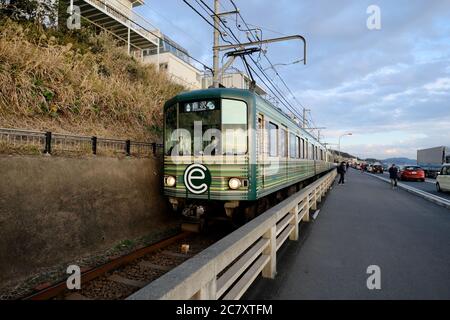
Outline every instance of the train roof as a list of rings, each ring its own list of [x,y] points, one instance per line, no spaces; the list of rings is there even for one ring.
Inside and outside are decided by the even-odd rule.
[[[209,88],[211,89],[192,90],[194,91],[183,92],[174,97],[166,102],[165,106],[167,106],[180,101],[192,100],[201,99],[224,98],[228,98],[243,99],[248,101],[252,100],[255,94],[249,90],[230,88]]]
[[[204,99],[222,98],[237,99],[242,99],[248,102],[252,101],[256,97],[257,97],[265,102],[269,106],[281,114],[289,121],[300,129],[304,134],[313,139],[319,144],[326,149],[326,147],[321,143],[309,132],[304,129],[293,119],[281,109],[275,106],[270,102],[261,96],[256,93],[249,90],[244,89],[228,88],[211,88],[207,89],[195,90],[181,93],[169,100],[165,104],[164,109],[173,104],[182,101]]]

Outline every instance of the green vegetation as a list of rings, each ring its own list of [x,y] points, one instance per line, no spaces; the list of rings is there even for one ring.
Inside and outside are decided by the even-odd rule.
[[[0,13],[0,127],[7,127],[42,130],[49,130],[57,132],[133,139],[142,141],[159,140],[162,124],[162,104],[185,88],[171,82],[164,73],[159,73],[153,65],[145,65],[133,57],[128,56],[123,46],[104,33],[97,33],[85,25],[80,31],[59,30],[50,24],[46,26],[35,21],[16,21]]]

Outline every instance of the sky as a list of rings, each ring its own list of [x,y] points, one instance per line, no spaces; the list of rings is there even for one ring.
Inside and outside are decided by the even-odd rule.
[[[347,133],[353,134],[341,137],[341,150],[363,158],[371,157],[382,159],[393,157],[407,157],[415,159],[417,149],[443,145],[450,146],[450,0],[407,1],[323,0],[234,0],[246,22],[262,28],[264,39],[297,34],[303,35],[307,41],[307,65],[293,62],[303,58],[303,49],[300,42],[295,41],[272,44],[264,47],[268,57],[295,97],[295,100],[272,69],[265,70],[290,102],[300,110],[304,107],[311,110],[310,116],[316,126],[325,127],[321,132],[322,139],[336,149],[339,137]],[[211,66],[212,60],[213,29],[181,0],[146,0],[146,4],[136,10],[164,33],[188,50],[191,55]],[[370,30],[366,24],[371,14],[366,11],[371,4],[380,7],[380,30]],[[227,23],[239,36],[242,42],[246,41],[246,34],[236,29],[235,14],[226,19]],[[233,10],[230,0],[221,0],[221,10]],[[261,68],[269,68],[269,63],[264,59],[260,59]],[[206,16],[195,0],[188,1]],[[212,8],[213,0],[205,0]],[[238,62],[235,67],[243,68]]]

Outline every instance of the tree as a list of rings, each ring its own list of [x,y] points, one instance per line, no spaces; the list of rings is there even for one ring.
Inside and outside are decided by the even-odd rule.
[[[69,15],[67,12],[67,10],[70,4],[70,1],[68,0],[59,0],[58,3],[58,28],[61,30],[67,31],[67,26],[66,22],[69,16]]]
[[[0,17],[8,17],[15,20],[28,21],[33,21],[40,24],[51,25],[56,24],[56,0],[0,0]]]

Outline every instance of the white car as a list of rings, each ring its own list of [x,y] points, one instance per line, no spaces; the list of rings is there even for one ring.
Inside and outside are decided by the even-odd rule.
[[[450,191],[450,164],[445,164],[441,169],[441,170],[436,179],[436,187],[437,191]]]

